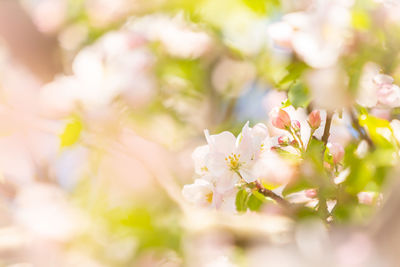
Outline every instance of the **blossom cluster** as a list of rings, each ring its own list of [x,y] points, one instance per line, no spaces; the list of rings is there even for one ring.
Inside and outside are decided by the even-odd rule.
[[[193,184],[185,185],[182,191],[185,198],[190,202],[199,206],[208,207],[224,210],[235,211],[237,207],[235,206],[238,188],[251,188],[265,192],[264,186],[275,188],[286,185],[293,178],[296,161],[289,160],[281,155],[280,151],[286,151],[295,155],[300,156],[307,150],[314,133],[321,125],[320,110],[315,110],[309,114],[307,122],[311,132],[308,143],[304,145],[300,131],[301,125],[299,121],[291,119],[289,114],[283,108],[276,108],[270,112],[270,119],[273,127],[286,131],[286,135],[270,136],[268,128],[265,124],[259,123],[253,127],[249,127],[249,122],[246,123],[237,137],[227,131],[214,135],[210,135],[208,130],[204,131],[208,145],[197,147],[192,155],[194,161],[197,178]],[[329,152],[333,158],[333,164],[338,164],[343,158],[344,152],[342,146],[335,144],[328,144]],[[276,193],[271,191],[273,200],[279,200],[283,197]],[[313,198],[313,189],[305,193]]]

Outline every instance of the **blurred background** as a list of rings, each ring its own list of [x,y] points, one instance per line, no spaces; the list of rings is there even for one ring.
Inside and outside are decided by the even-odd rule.
[[[388,124],[399,117],[400,109],[395,105],[388,110],[374,102],[368,82],[369,73],[385,72],[400,82],[400,2],[391,0],[112,0],[0,0],[0,266],[19,267],[198,266],[399,266],[400,233],[398,167],[399,130]],[[246,121],[267,123],[271,135],[279,135],[269,126],[268,113],[286,101],[292,105],[291,115],[303,120],[313,108],[336,112],[332,122],[330,140],[345,146],[346,155],[341,178],[350,177],[343,185],[346,197],[334,199],[331,224],[325,225],[306,207],[293,216],[288,216],[273,204],[264,205],[261,211],[237,215],[194,207],[184,199],[181,192],[183,185],[193,182],[194,170],[191,154],[196,147],[205,144],[204,128],[215,134],[227,129],[237,135]],[[307,160],[288,171],[285,166],[270,170],[276,179],[317,175]],[[385,126],[394,137],[386,138]],[[373,147],[365,153],[363,146]]]

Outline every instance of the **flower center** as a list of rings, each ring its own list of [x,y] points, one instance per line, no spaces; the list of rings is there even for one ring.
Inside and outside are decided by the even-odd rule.
[[[236,169],[237,171],[241,164],[239,160],[240,160],[240,154],[236,155],[237,154],[231,154],[230,156],[226,157],[225,156],[225,160],[230,168],[235,171]]]
[[[213,192],[209,192],[211,193],[206,194],[206,200],[208,203],[212,203],[213,196]]]

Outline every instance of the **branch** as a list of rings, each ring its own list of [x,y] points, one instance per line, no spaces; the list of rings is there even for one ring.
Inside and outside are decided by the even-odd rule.
[[[274,200],[279,204],[285,207],[289,207],[290,205],[290,203],[286,200],[281,197],[272,191],[268,189],[265,188],[259,181],[255,181],[256,188],[257,188],[259,193],[263,194],[265,196],[270,198]]]
[[[321,140],[322,140],[325,146],[326,147],[330,133],[331,124],[332,120],[333,112],[327,111],[326,121],[323,135]]]
[[[354,113],[351,109],[348,110],[349,112],[352,123],[353,128],[357,131],[362,139],[366,140],[366,141],[371,148],[374,148],[374,144],[371,139],[366,133],[364,128],[359,124],[359,122]]]

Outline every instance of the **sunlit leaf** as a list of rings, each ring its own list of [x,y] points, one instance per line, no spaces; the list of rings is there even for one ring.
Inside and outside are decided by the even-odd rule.
[[[64,130],[60,135],[60,147],[62,148],[70,146],[74,144],[79,140],[82,129],[82,124],[81,120],[77,117],[73,117],[66,125]]]
[[[236,203],[236,208],[238,212],[243,212],[247,210],[247,203],[249,195],[249,193],[245,190],[247,189],[240,189],[237,193],[236,198],[235,205]]]
[[[290,87],[288,93],[288,98],[290,102],[295,108],[302,107],[306,107],[310,102],[310,94],[309,90],[304,84],[300,83],[296,83],[296,84]]]

